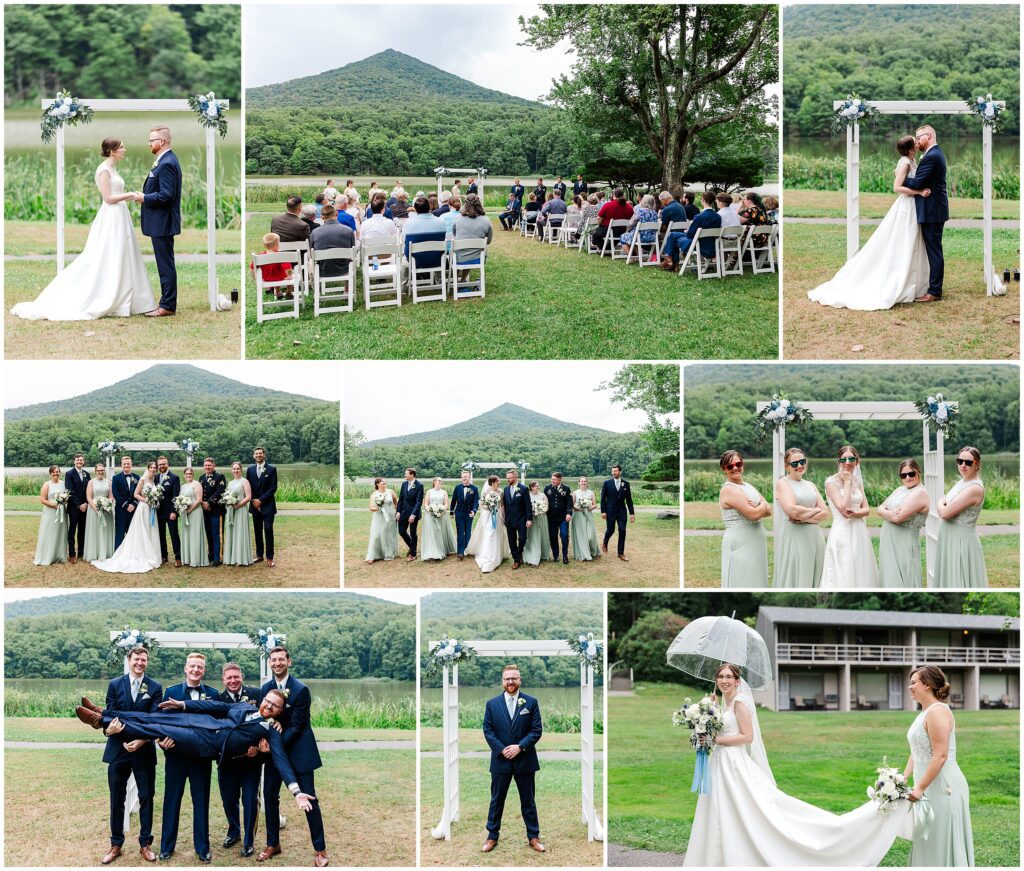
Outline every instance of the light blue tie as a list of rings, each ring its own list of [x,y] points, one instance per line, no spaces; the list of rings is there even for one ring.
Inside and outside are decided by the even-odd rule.
[[[507,707],[510,720],[514,720],[515,696],[507,698]]]

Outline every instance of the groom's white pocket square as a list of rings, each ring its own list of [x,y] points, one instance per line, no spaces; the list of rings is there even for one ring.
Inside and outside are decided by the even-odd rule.
[[[142,696],[143,701],[144,700],[149,699],[151,698],[150,694],[147,693]]]
[[[528,714],[532,712],[528,709],[525,709],[525,708],[521,710],[519,716],[523,716]]]

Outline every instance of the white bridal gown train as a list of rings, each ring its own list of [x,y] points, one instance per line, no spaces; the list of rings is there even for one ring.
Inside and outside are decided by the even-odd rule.
[[[105,560],[92,562],[93,567],[106,572],[117,573],[143,573],[159,568],[162,562],[156,518],[148,504],[140,499],[135,509],[133,518],[122,542],[111,557]],[[147,474],[141,481],[136,493],[141,493],[141,488],[153,481]]]
[[[687,867],[745,866],[750,867],[787,866],[828,866],[874,867],[883,859],[903,827],[905,833],[911,803],[902,802],[888,814],[880,814],[872,801],[839,816],[787,795],[776,787],[766,760],[757,763],[748,745],[716,746],[710,761],[712,781],[711,793],[699,795],[684,862]],[[738,734],[739,728],[733,708],[725,710],[723,735]],[[865,789],[873,772],[865,772]]]
[[[810,299],[824,305],[857,310],[885,310],[901,303],[912,303],[915,298],[926,294],[929,280],[929,268],[926,251],[916,218],[915,197],[899,194],[883,220],[861,249],[828,281],[808,293]],[[897,174],[903,165],[910,164],[908,176],[913,178],[917,167],[909,157],[901,157],[896,168]]]
[[[479,519],[474,528],[465,553],[474,557],[482,573],[490,573],[497,569],[503,560],[511,556],[504,521],[503,509],[499,508],[496,516],[492,517],[492,513],[483,506],[483,499],[492,489],[486,484],[481,493],[481,508],[479,512]],[[500,494],[502,490],[495,488]]]

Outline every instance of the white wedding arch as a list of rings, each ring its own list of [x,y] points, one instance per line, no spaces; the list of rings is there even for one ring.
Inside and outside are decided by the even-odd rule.
[[[514,470],[518,472],[521,481],[525,479],[530,464],[524,461],[516,462],[479,462],[471,460],[463,463],[461,468],[465,471],[469,471],[472,475],[473,471],[486,469],[495,470]]]
[[[110,441],[99,443],[98,447],[104,455],[109,477],[111,471],[114,467],[114,460],[115,454],[125,451],[183,451],[186,455],[186,468],[191,468],[193,464],[195,444],[189,440],[182,444],[174,442],[127,442],[117,443]]]
[[[442,706],[443,782],[444,800],[441,820],[431,832],[435,839],[451,840],[451,825],[460,819],[458,663],[442,668]],[[581,714],[582,822],[587,825],[588,841],[604,840],[604,829],[598,816],[595,793],[594,760],[594,666],[580,663]],[[512,641],[496,640],[480,641],[462,641],[465,646],[473,648],[478,656],[501,657],[511,660],[519,657],[578,656],[565,640],[522,640]],[[433,648],[438,641],[431,641],[427,648]]]
[[[216,270],[215,224],[216,218],[215,178],[216,174],[215,150],[216,144],[216,128],[206,127],[207,232],[208,298],[211,311],[217,311],[218,285]],[[95,99],[79,98],[79,103],[88,106],[95,112],[186,112],[194,114],[187,100],[167,99]],[[64,212],[65,192],[65,130],[62,125],[55,131],[56,162],[57,272],[61,272],[65,265],[65,216]],[[52,97],[41,100],[42,110],[47,110],[53,103]],[[229,107],[229,100],[218,100],[226,112]]]
[[[195,650],[200,648],[209,649],[259,649],[245,633],[189,632],[154,631],[146,634],[159,643],[159,648],[171,648]],[[138,793],[134,777],[132,774],[128,781],[125,804],[124,833],[130,832],[130,818],[132,813],[137,813],[139,808]],[[260,651],[260,685],[270,679],[270,672],[266,651]],[[121,635],[121,631],[111,630],[109,639],[113,641]],[[128,656],[123,659],[124,674],[129,673]],[[262,788],[258,793],[262,797]]]
[[[930,506],[925,528],[926,540],[926,571],[929,584],[934,578],[935,551],[940,520],[935,505],[944,495],[944,435],[937,430],[934,434],[934,447],[929,423],[911,401],[821,402],[800,403],[813,415],[813,420],[860,420],[893,421],[917,420],[922,423],[924,484],[929,495]],[[783,458],[786,450],[786,435],[784,426],[773,431],[772,474],[773,483],[785,473]],[[781,509],[776,500],[773,515],[775,531],[780,527]],[[769,401],[757,401],[756,408],[758,412],[770,405]],[[950,409],[958,409],[958,402],[948,402]]]
[[[851,259],[860,248],[859,234],[860,204],[859,183],[860,157],[860,123],[853,119],[846,129],[847,161],[847,260]],[[993,129],[990,125],[982,124],[983,181],[983,241],[985,285],[988,297],[993,295],[992,204],[992,143]],[[937,114],[945,115],[974,114],[964,101],[951,100],[943,101],[867,101],[878,113],[887,115],[906,114],[921,116]],[[832,108],[837,111],[844,106],[845,101],[835,101]],[[995,101],[996,105],[1005,109],[1006,101]]]
[[[478,190],[478,194],[482,203],[484,195],[484,181],[488,172],[486,168],[481,167],[475,168],[456,168],[438,167],[434,169],[437,179],[437,194],[439,198],[442,191],[443,177],[446,175],[465,175],[476,178]]]

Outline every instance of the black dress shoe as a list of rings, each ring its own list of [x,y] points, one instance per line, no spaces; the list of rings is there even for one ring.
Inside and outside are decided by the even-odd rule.
[[[249,857],[253,855],[255,851],[253,846],[243,847],[243,849],[241,852],[241,857]]]
[[[208,853],[197,854],[198,860],[203,863],[210,863],[212,858],[211,853],[207,852]]]
[[[169,852],[161,852],[159,855],[159,861],[166,861],[170,859],[173,855],[173,851]]]
[[[564,563],[563,564],[567,565],[569,564],[569,560],[568,557],[563,557],[562,562]]]
[[[229,836],[224,839],[223,844],[223,848],[229,848],[236,844],[240,841],[240,838],[236,837]]]

